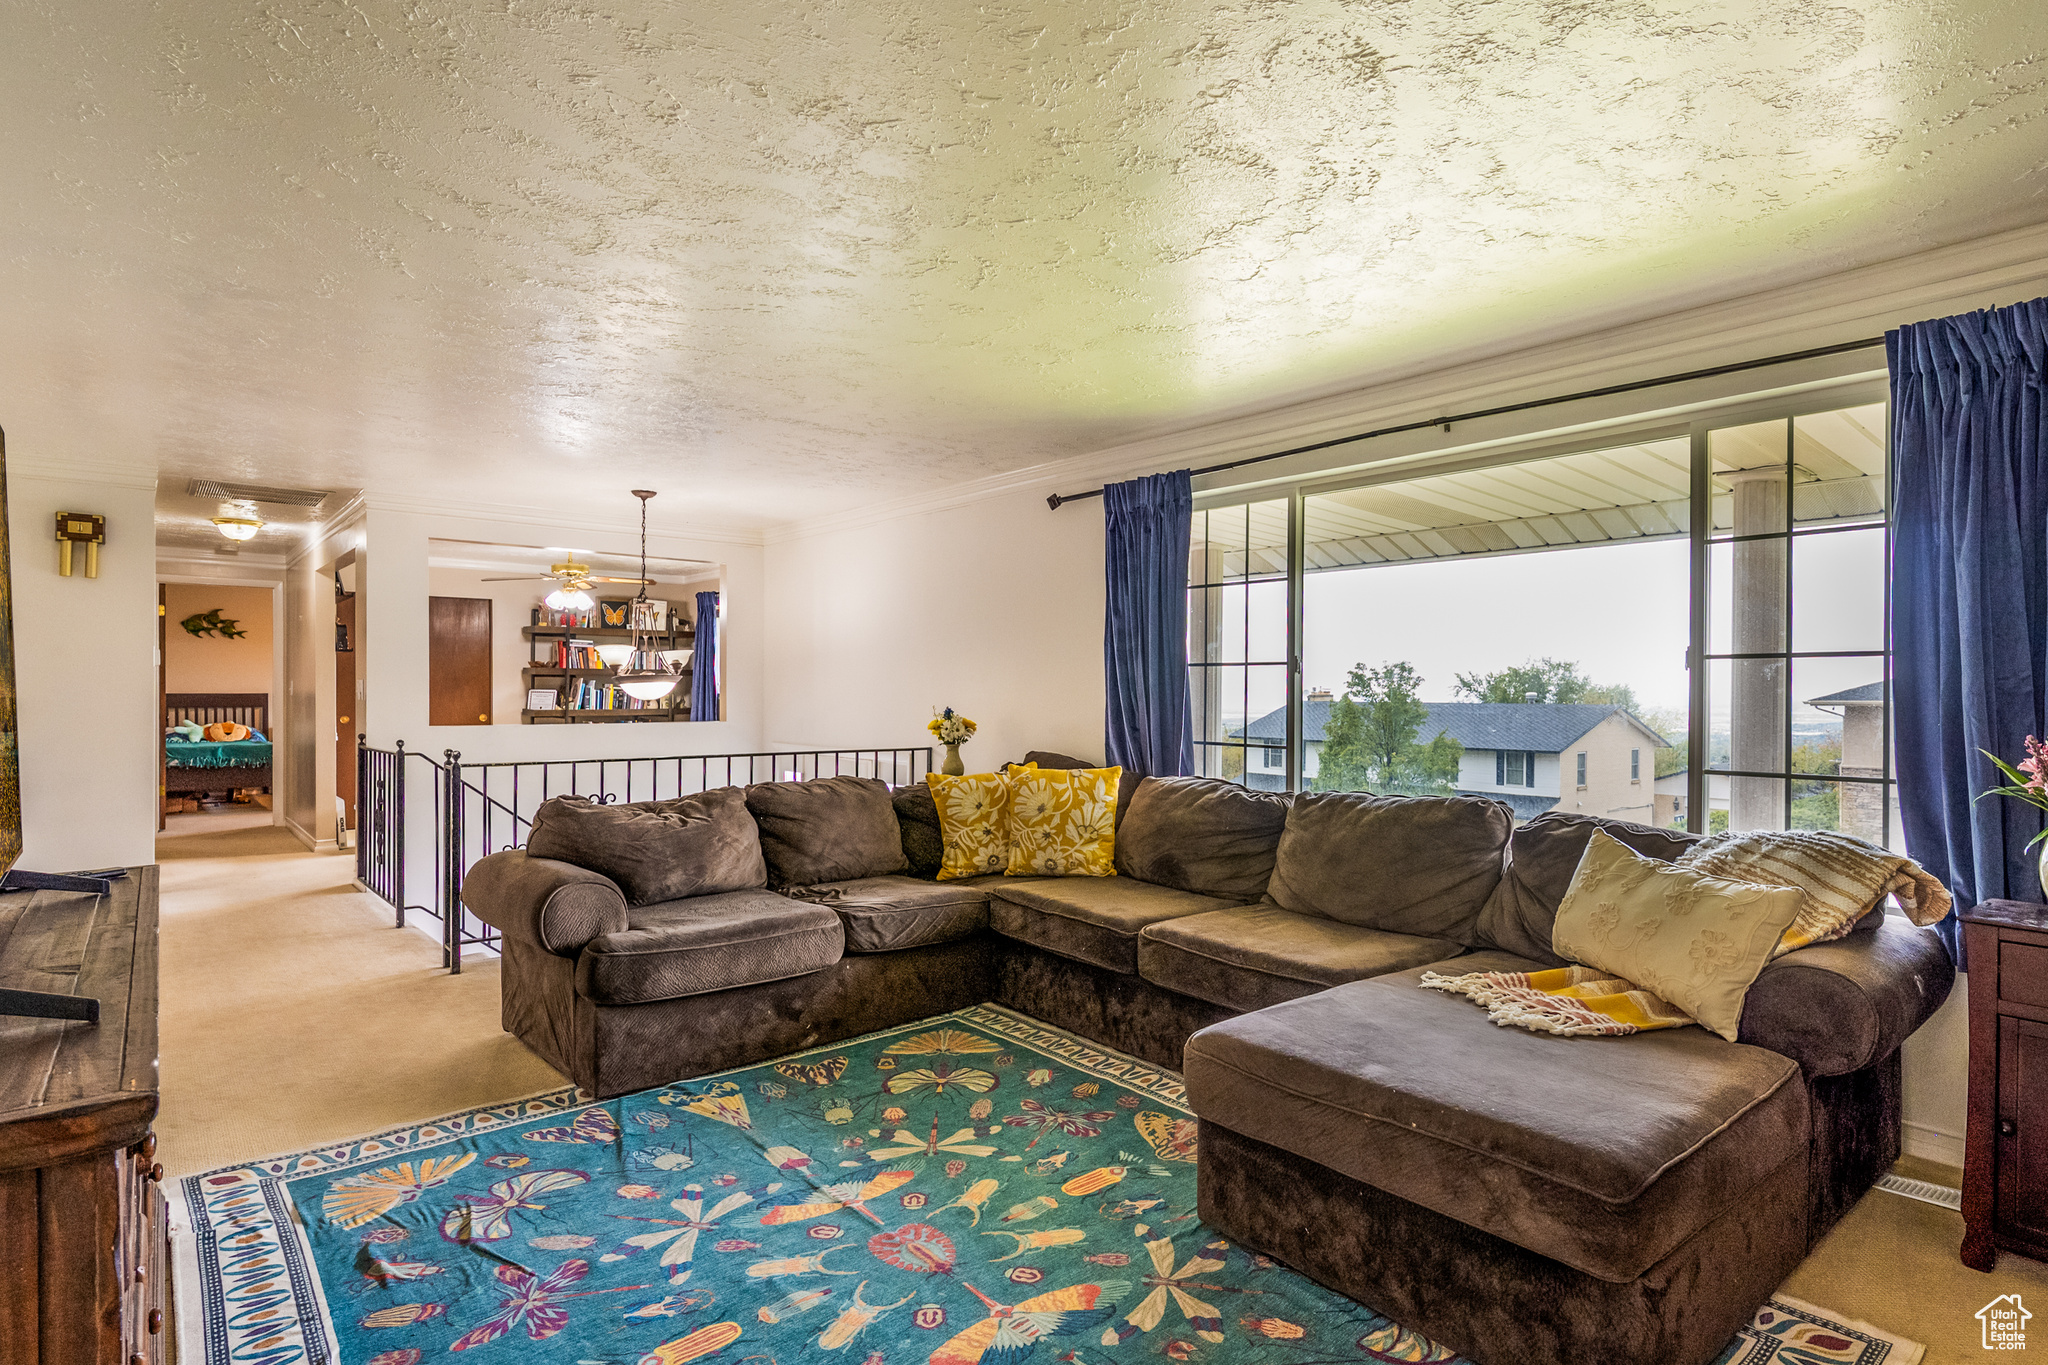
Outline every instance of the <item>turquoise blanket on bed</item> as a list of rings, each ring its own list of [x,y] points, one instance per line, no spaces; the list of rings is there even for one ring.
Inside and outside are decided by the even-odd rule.
[[[272,744],[267,741],[210,742],[206,741],[193,742],[171,737],[164,741],[168,765],[175,768],[201,768],[212,769],[268,766],[271,762]]]

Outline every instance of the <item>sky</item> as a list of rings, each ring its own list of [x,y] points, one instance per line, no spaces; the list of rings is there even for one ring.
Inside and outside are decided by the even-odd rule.
[[[1453,701],[1456,673],[1495,670],[1546,657],[1571,660],[1595,682],[1628,685],[1647,710],[1686,711],[1688,692],[1688,551],[1686,541],[1675,540],[1332,571],[1307,576],[1304,609],[1304,683],[1340,693],[1352,665],[1408,661],[1422,674],[1424,700]],[[1794,649],[1865,649],[1882,647],[1882,532],[1857,531],[1800,538],[1794,553]],[[1803,700],[1880,678],[1877,659],[1798,660],[1794,674],[1794,694]],[[1248,656],[1254,660],[1284,658],[1284,583],[1254,587]],[[1283,704],[1281,670],[1271,668],[1253,682],[1248,710],[1254,717]],[[1712,595],[1714,649],[1730,648],[1729,593]],[[1710,710],[1717,729],[1726,727],[1726,667],[1722,663],[1710,675]],[[1717,590],[1726,583],[1730,549],[1716,546],[1711,573]],[[1795,724],[1832,723],[1834,715],[1802,706],[1795,709]]]

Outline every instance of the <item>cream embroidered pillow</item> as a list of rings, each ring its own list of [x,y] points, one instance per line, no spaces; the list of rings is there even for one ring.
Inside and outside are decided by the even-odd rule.
[[[1553,951],[1569,961],[1589,965],[1651,992],[1731,1042],[1735,1040],[1746,992],[1801,908],[1804,894],[1799,889],[1725,880],[1638,854],[1602,831],[1595,831],[1560,905],[1553,929]]]
[[[1014,876],[1113,876],[1115,812],[1121,768],[1065,770],[1033,767],[1011,773],[1009,804],[1011,850],[1006,872]]]
[[[939,818],[943,849],[938,881],[1004,872],[1010,861],[1011,847],[1008,799],[1012,776],[1002,773],[949,776],[933,773],[926,777]]]

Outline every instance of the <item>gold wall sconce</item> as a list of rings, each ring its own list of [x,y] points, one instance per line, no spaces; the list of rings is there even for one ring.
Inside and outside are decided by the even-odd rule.
[[[103,516],[59,511],[56,515],[56,539],[59,544],[59,576],[74,576],[74,545],[84,544],[84,577],[97,579],[99,563],[99,547],[105,540],[105,520]]]

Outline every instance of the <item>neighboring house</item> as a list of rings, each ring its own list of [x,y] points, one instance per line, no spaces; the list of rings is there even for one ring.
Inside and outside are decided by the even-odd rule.
[[[1654,751],[1667,740],[1619,706],[1582,704],[1427,702],[1428,718],[1416,738],[1425,743],[1444,733],[1464,746],[1456,791],[1504,801],[1522,821],[1553,808],[1646,822],[1656,815]],[[1240,732],[1248,741],[1245,784],[1265,791],[1285,788],[1285,711],[1279,709],[1250,723]],[[1328,693],[1310,693],[1304,704],[1304,787],[1315,777],[1334,698]]]
[[[1687,815],[1689,769],[1680,769],[1657,778],[1655,786],[1656,810],[1652,823],[1662,826],[1684,825]],[[1726,812],[1730,809],[1729,779],[1727,775],[1710,771],[1707,775],[1708,809]]]
[[[1877,682],[1806,700],[1807,706],[1839,713],[1843,721],[1839,772],[1844,776],[1884,777],[1884,683]],[[1885,833],[1884,787],[1870,783],[1838,783],[1838,828],[1843,832],[1881,843]]]

